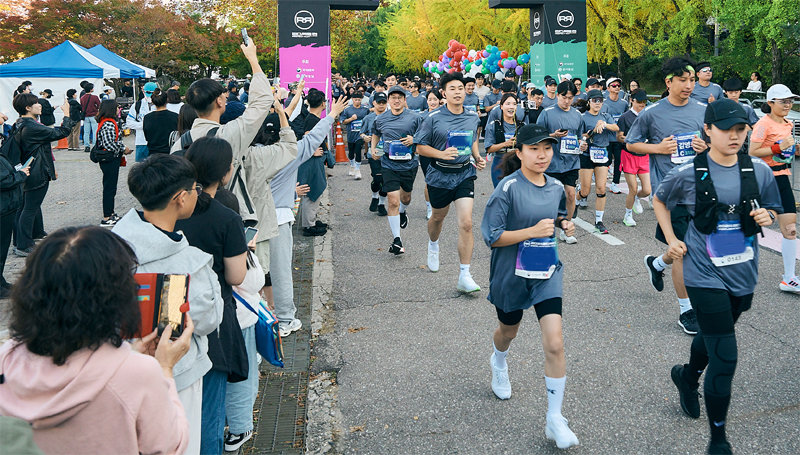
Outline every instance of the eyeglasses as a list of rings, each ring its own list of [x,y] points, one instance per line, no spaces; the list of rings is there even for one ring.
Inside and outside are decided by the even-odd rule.
[[[772,102],[786,106],[790,106],[793,104],[794,100],[792,99],[773,99]]]
[[[604,100],[601,98],[592,98],[590,101],[590,102],[595,103],[603,103]]]
[[[178,198],[184,191],[187,192],[196,191],[198,195],[203,192],[203,186],[199,184],[197,184],[193,187],[191,187],[183,190],[175,195],[172,199],[174,200]]]

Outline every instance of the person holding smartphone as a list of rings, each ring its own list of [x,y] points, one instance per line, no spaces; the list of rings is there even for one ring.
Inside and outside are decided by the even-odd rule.
[[[516,95],[512,93],[508,93],[502,96],[500,107],[502,111],[502,118],[491,122],[488,127],[484,143],[486,154],[490,155],[492,163],[491,172],[492,185],[496,187],[498,182],[502,179],[503,174],[502,167],[502,159],[505,153],[512,152],[516,149],[515,139],[518,128],[523,124],[516,119],[516,112],[518,103],[518,99]]]

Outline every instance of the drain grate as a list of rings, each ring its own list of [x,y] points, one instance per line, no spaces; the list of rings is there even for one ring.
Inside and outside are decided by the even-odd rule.
[[[295,233],[293,273],[295,302],[297,309],[296,317],[302,321],[302,329],[282,339],[285,362],[285,368],[279,369],[262,360],[260,368],[259,394],[256,400],[254,412],[254,437],[239,449],[243,455],[260,454],[303,454],[305,450],[306,408],[308,389],[308,372],[310,360],[311,309],[313,265],[314,261],[313,238],[303,237],[299,224],[295,224]]]

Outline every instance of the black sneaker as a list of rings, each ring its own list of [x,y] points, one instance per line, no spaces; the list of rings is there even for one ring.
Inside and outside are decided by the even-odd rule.
[[[663,291],[664,287],[664,283],[663,279],[664,275],[664,270],[660,271],[656,270],[653,263],[657,257],[647,255],[644,259],[645,266],[647,267],[650,275],[650,282],[652,286],[655,290],[659,292]]]
[[[236,451],[247,441],[252,438],[252,431],[249,431],[242,434],[228,434],[225,439],[224,444],[224,452],[232,452]]]
[[[692,386],[685,379],[683,373],[683,369],[688,367],[688,365],[674,365],[671,371],[671,379],[678,389],[680,397],[680,404],[683,411],[686,415],[692,418],[699,418],[700,414],[699,394],[698,392],[699,382]]]
[[[90,151],[90,147],[88,146],[87,146],[84,148],[84,152],[87,153],[91,152]]]
[[[602,221],[595,223],[595,227],[600,234],[608,234],[609,232],[607,228],[604,225]]]
[[[315,227],[328,230],[327,229],[329,228],[329,225],[318,220],[315,223]]]
[[[379,202],[379,198],[372,198],[369,208],[370,213],[371,212],[375,212],[377,211]]]
[[[377,208],[377,212],[378,216],[387,216],[387,212],[385,207],[383,204],[379,204]]]
[[[680,315],[678,325],[683,329],[685,333],[692,335],[696,335],[699,329],[698,322],[697,323],[696,313],[694,309],[690,309]]]
[[[105,227],[112,227],[116,224],[116,220],[115,220],[111,217],[108,218],[110,219],[102,219],[100,223],[100,226]]]
[[[320,228],[319,229],[316,225],[311,227],[303,228],[303,236],[309,237],[310,236],[321,236],[326,234],[328,230]]]
[[[405,252],[400,237],[395,237],[397,238],[394,238],[393,242],[389,249],[389,252],[394,254],[397,255],[403,254]]]
[[[406,213],[402,211],[399,215],[400,219],[400,227],[401,229],[405,229],[407,227],[408,223],[408,217]]]
[[[727,440],[724,439],[720,441],[712,441],[710,442],[707,450],[707,454],[712,455],[722,455],[733,454],[731,446]]]
[[[33,252],[33,247],[29,247],[24,249],[21,249],[14,247],[13,252],[16,256],[22,257],[26,257]]]

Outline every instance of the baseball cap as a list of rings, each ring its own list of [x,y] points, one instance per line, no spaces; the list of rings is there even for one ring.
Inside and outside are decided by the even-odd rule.
[[[741,80],[736,77],[732,77],[734,78],[730,78],[723,82],[722,86],[724,91],[739,91],[743,89],[743,84]]]
[[[613,82],[619,82],[621,86],[622,82],[621,79],[617,77],[610,77],[606,82],[606,86],[610,86]]]
[[[738,124],[748,124],[748,118],[746,113],[740,104],[730,99],[721,99],[713,102],[708,105],[705,112],[704,123],[713,125],[723,130],[728,130]]]
[[[556,139],[550,136],[548,130],[544,126],[537,124],[528,124],[523,126],[518,130],[516,142],[519,144],[532,145],[545,141],[549,141],[553,143],[559,142]]]
[[[388,99],[387,94],[384,92],[375,92],[373,98],[373,103],[383,102],[386,103]]]
[[[53,93],[51,89],[46,89],[42,91],[42,93],[46,93],[50,96],[53,96]]]
[[[710,71],[712,69],[711,66],[710,62],[700,62],[702,63],[698,63],[695,68],[696,72],[699,72],[703,69],[708,67]]]
[[[107,85],[105,87],[104,85],[102,89],[103,91],[112,90],[112,87],[111,87]]]
[[[244,113],[245,109],[245,105],[238,101],[230,101],[226,103],[226,108],[221,117],[220,118],[220,124],[224,125],[229,122],[234,120],[239,117]]]
[[[516,93],[517,89],[516,84],[512,81],[502,81],[501,84],[501,90],[502,92],[511,93]]]
[[[631,98],[636,101],[639,102],[646,102],[647,100],[647,95],[645,91],[641,89],[636,89],[638,90],[634,90],[631,94]]]
[[[158,86],[157,83],[153,82],[149,82],[145,84],[143,89],[145,93],[149,93],[152,94]]]
[[[497,80],[493,80],[491,86],[492,84],[492,88],[500,89],[502,84],[501,81]]]
[[[782,84],[776,84],[768,88],[766,96],[767,101],[772,101],[778,99],[796,98],[800,98],[800,96],[792,93],[790,89],[786,86]]]
[[[588,87],[596,84],[600,84],[600,82],[595,78],[588,78],[586,82],[586,87]]]
[[[545,86],[556,85],[558,85],[557,81],[555,79],[551,78],[545,81]]]
[[[404,88],[399,85],[395,85],[388,90],[388,95],[386,96],[396,93],[402,94],[405,98],[406,92]]]
[[[604,99],[603,94],[601,90],[596,89],[592,89],[587,92],[586,100],[590,100],[594,98],[599,98]]]

